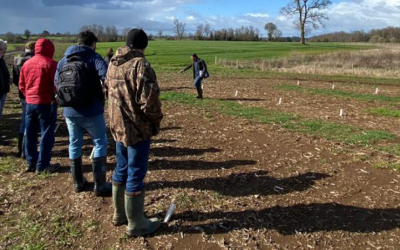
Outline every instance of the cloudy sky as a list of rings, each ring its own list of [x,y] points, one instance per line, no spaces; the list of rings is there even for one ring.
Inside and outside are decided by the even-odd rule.
[[[165,33],[171,32],[172,26],[171,20],[177,18],[186,23],[189,31],[193,32],[196,26],[201,23],[209,23],[213,29],[247,26],[251,25],[263,31],[264,24],[268,22],[275,22],[282,31],[284,36],[298,35],[298,32],[294,29],[291,21],[279,15],[279,9],[287,4],[290,0],[167,0],[22,0],[0,0],[0,33],[11,31],[15,33],[22,33],[26,28],[36,33],[45,30],[52,32],[77,32],[82,25],[94,23],[104,25],[114,25],[121,29],[125,27],[142,27],[147,31],[154,34],[161,30]],[[400,26],[400,0],[334,0],[328,11],[330,20],[325,22],[326,28],[314,31],[312,35],[335,31],[349,31],[363,29],[367,31],[373,28],[380,28],[390,26]]]

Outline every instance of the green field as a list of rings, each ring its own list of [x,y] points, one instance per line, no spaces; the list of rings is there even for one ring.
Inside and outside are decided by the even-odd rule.
[[[342,50],[355,50],[371,48],[371,46],[359,45],[351,45],[332,43],[311,43],[305,46],[297,43],[278,43],[256,42],[238,42],[204,41],[177,41],[158,40],[154,41],[150,41],[149,45],[146,51],[149,60],[155,67],[159,69],[177,68],[190,63],[190,54],[196,53],[212,67],[216,57],[233,60],[244,60],[267,59],[282,57],[288,56],[291,52],[310,53],[324,53]],[[113,43],[98,43],[97,48],[97,52],[104,56],[108,48],[111,47],[115,50],[119,47],[124,45],[123,41]],[[69,44],[56,43],[56,52],[55,59],[59,61]],[[9,44],[9,51],[15,50],[15,44]],[[18,46],[22,46],[20,43]]]

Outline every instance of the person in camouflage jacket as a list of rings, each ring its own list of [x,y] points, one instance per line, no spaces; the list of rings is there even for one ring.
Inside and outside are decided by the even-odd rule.
[[[128,222],[127,231],[128,236],[140,236],[149,234],[155,231],[161,225],[157,218],[148,219],[143,216],[144,196],[144,186],[143,181],[147,172],[151,137],[157,135],[160,129],[160,123],[163,117],[156,74],[144,56],[144,51],[148,44],[147,34],[142,29],[134,29],[129,32],[127,39],[127,46],[119,48],[111,60],[107,73],[106,84],[106,89],[108,93],[108,104],[111,132],[116,142],[117,167],[113,175],[113,197],[114,211],[113,224],[117,226]]]

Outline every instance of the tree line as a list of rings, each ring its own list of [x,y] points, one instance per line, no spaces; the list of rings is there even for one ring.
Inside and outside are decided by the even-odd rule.
[[[362,31],[364,30],[359,31],[347,32],[343,31],[330,33],[312,37],[308,41],[315,42],[360,42],[383,43],[399,43],[400,39],[400,27],[386,27],[388,28],[377,29],[373,29],[368,32]]]

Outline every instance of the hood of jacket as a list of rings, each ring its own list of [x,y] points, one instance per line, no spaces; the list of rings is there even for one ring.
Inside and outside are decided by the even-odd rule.
[[[78,56],[85,57],[90,56],[95,54],[95,50],[87,46],[79,45],[72,45],[67,49],[65,53],[65,57]]]
[[[35,54],[37,54],[42,55],[49,58],[53,58],[55,50],[55,46],[54,45],[50,40],[46,39],[40,39],[36,42],[35,49]]]
[[[111,60],[111,63],[115,66],[119,66],[124,64],[127,62],[131,61],[133,58],[140,57],[144,58],[145,57],[143,53],[139,51],[135,50],[133,50],[129,47],[128,46],[119,47],[115,54]]]

